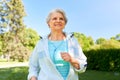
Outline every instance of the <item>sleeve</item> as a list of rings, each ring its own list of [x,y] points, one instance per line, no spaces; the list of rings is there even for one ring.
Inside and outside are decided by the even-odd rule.
[[[28,80],[30,80],[30,79],[32,76],[37,77],[40,70],[40,68],[38,60],[38,54],[39,46],[40,44],[38,42],[34,49],[31,55],[30,54],[29,63],[29,67]]]
[[[80,73],[82,73],[86,71],[87,65],[87,58],[83,52],[81,47],[77,40],[73,37],[72,41],[73,43],[74,50],[74,54],[75,58],[79,61],[80,69],[79,70],[75,68],[75,72],[76,71]]]

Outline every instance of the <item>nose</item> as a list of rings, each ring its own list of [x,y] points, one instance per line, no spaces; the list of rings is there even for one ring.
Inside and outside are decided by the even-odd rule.
[[[56,21],[59,22],[61,21],[58,17]]]

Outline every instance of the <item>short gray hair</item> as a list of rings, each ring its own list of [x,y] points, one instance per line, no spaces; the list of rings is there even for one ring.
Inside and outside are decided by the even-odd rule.
[[[65,20],[65,24],[66,24],[68,20],[67,19],[65,12],[61,9],[57,9],[59,8],[55,9],[51,11],[50,12],[47,17],[46,20],[47,24],[49,22],[52,14],[57,12],[62,14]]]

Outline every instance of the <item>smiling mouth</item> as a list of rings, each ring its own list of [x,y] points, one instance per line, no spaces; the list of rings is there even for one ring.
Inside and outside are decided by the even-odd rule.
[[[61,26],[63,25],[59,24],[55,24],[54,26],[62,27]]]

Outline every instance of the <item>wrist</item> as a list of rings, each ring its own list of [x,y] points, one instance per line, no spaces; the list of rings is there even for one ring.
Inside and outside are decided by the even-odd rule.
[[[72,57],[69,62],[72,64],[76,63],[76,60]]]
[[[77,59],[73,58],[72,59],[71,57],[70,62],[73,66],[74,67],[77,69],[80,69],[79,61]]]

